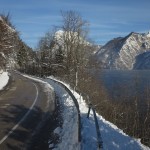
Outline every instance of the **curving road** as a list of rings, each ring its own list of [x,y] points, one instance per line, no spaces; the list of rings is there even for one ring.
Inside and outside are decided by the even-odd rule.
[[[41,139],[33,140],[34,135],[42,128],[42,123],[44,123],[46,119],[47,114],[49,113],[53,114],[55,105],[53,101],[54,100],[50,101],[50,106],[51,107],[47,108],[47,102],[48,100],[46,91],[44,92],[43,86],[39,83],[26,78],[12,71],[11,75],[12,75],[10,83],[5,90],[0,93],[0,150],[7,150],[34,149],[38,149],[38,147],[40,147],[38,142],[39,140],[42,144]],[[42,137],[41,133],[39,138]],[[38,143],[36,146],[35,142],[37,142]],[[42,141],[46,143],[48,141]],[[46,149],[43,146],[43,150]],[[42,134],[44,134],[44,130],[43,132]],[[34,141],[34,143],[31,142]],[[51,125],[54,126],[56,125]]]

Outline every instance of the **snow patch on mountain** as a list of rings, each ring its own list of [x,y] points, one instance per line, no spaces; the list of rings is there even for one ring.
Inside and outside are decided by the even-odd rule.
[[[136,59],[133,69],[150,69],[150,50],[148,51],[143,53],[137,56]]]
[[[69,42],[75,42],[73,43],[79,42],[80,44],[91,45],[91,44],[80,36],[79,36],[77,32],[67,31],[59,30],[55,32],[55,38],[54,38],[56,42],[57,40],[58,44],[62,45],[60,44],[64,43],[64,39],[68,38],[66,39],[68,40],[72,40]]]
[[[54,38],[56,42],[60,45],[62,45],[64,42],[63,37],[64,31],[60,30],[59,30],[55,32],[55,37]]]
[[[147,37],[150,37],[150,30],[147,34]]]
[[[64,31],[60,30],[59,30],[55,32],[55,38],[58,39],[62,38]]]

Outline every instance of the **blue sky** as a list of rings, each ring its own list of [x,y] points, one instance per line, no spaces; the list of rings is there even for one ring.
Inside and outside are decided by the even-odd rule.
[[[37,44],[40,37],[44,36],[45,33],[53,28],[53,26],[60,26],[62,22],[60,10],[66,11],[67,10],[71,10],[79,12],[84,20],[86,20],[90,23],[89,30],[90,31],[89,36],[95,43],[100,44],[104,44],[113,38],[126,35],[133,31],[134,32],[146,32],[150,31],[150,0],[0,0],[0,12],[5,13],[10,12],[11,16],[11,20],[16,27],[20,34],[22,39],[31,47],[35,48]]]

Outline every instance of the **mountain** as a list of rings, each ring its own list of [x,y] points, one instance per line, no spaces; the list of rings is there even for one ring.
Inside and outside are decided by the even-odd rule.
[[[59,44],[63,44],[64,42],[64,37],[66,41],[67,39],[69,43],[70,42],[75,42],[73,43],[79,42],[80,44],[91,45],[91,43],[90,43],[83,38],[84,37],[79,36],[77,32],[68,31],[67,33],[67,31],[59,30],[57,31],[56,31],[54,36],[55,42],[56,40]]]
[[[96,52],[94,57],[95,57],[97,61],[101,63],[104,68],[111,69],[121,69],[130,70],[135,68],[134,66],[135,62],[136,64],[137,58],[139,62],[138,55],[139,55],[145,52],[150,51],[150,33],[139,33],[131,32],[130,34],[125,37],[119,37],[112,40],[102,47]],[[139,59],[141,60],[143,59]]]
[[[150,50],[148,51],[143,53],[137,56],[136,59],[135,63],[133,67],[133,69],[150,69]]]

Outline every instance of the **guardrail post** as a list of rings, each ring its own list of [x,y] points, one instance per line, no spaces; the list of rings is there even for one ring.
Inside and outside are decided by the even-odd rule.
[[[89,103],[89,108],[87,116],[88,120],[89,118],[89,116],[92,105],[90,104]]]
[[[97,136],[98,148],[101,149],[103,148],[102,144],[103,144],[101,137],[99,126],[97,118],[96,113],[94,108],[92,108],[94,116],[95,124]]]
[[[81,142],[81,119],[80,112],[78,112],[78,141]]]

